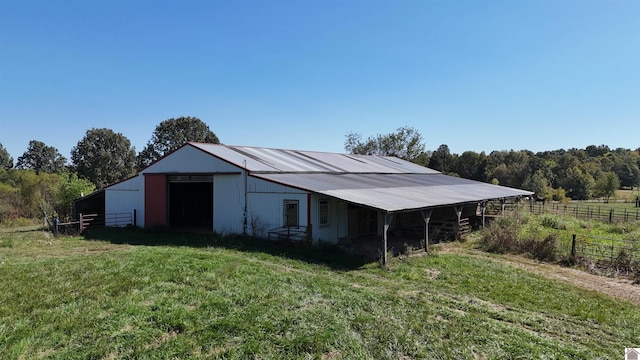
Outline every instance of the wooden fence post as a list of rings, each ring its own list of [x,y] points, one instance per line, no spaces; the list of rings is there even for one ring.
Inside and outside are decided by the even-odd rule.
[[[576,250],[576,239],[577,235],[573,233],[572,237],[571,252],[570,256],[570,260],[572,263],[575,262]]]
[[[613,221],[613,219],[614,209],[610,209],[609,216],[609,222],[612,223]]]

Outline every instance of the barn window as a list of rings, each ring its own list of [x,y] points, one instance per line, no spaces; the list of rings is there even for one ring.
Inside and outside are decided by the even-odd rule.
[[[298,200],[284,200],[284,222],[285,226],[299,227],[298,217],[299,219],[298,212]]]
[[[319,203],[319,209],[318,213],[319,217],[318,222],[319,226],[329,226],[329,201],[327,200],[320,200]]]

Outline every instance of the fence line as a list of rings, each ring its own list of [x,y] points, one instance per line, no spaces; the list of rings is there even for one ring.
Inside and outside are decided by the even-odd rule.
[[[117,213],[101,214],[97,213],[89,214],[79,214],[79,219],[74,221],[62,223],[54,222],[54,235],[61,234],[70,235],[83,233],[86,230],[90,228],[103,227],[123,227],[131,225],[135,225],[135,209],[133,213]]]
[[[583,262],[590,262],[600,267],[611,268],[624,271],[635,271],[640,270],[640,240],[634,239],[627,240],[575,234],[572,236],[571,249],[571,258]]]
[[[640,221],[640,208],[628,209],[616,209],[603,206],[581,205],[573,205],[554,203],[531,203],[529,209],[532,213],[537,214],[550,213],[560,215],[567,215],[582,219],[603,221],[608,222],[629,222]]]

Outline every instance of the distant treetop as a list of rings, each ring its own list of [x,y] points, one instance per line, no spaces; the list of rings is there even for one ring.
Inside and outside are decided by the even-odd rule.
[[[218,144],[220,139],[210,130],[208,125],[198,118],[189,116],[187,117],[171,118],[161,122],[155,129],[151,138],[143,150],[137,156],[137,165],[138,169],[144,168],[153,162],[163,157],[163,156],[187,142],[201,142]]]

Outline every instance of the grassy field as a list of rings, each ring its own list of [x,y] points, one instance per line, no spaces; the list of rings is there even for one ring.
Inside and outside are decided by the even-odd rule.
[[[449,251],[394,261],[387,270],[340,255],[331,249],[298,249],[244,239],[131,231],[94,234],[93,239],[51,237],[48,233],[37,230],[0,233],[0,359],[14,359],[225,358],[375,359],[452,358],[621,358],[625,347],[640,347],[640,305],[578,288],[482,257]]]

